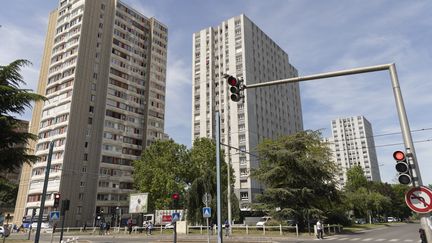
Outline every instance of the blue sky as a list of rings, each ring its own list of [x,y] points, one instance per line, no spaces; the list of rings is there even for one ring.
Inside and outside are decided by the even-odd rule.
[[[373,1],[355,0],[340,1],[286,0],[242,0],[221,1],[199,0],[183,1],[171,0],[145,1],[141,0],[123,0],[147,16],[154,16],[169,27],[169,36],[167,91],[166,131],[176,142],[191,146],[191,76],[192,34],[204,28],[217,25],[225,19],[244,13],[285,50],[289,55],[290,61],[299,71],[300,75],[305,75],[364,66],[392,63],[396,64],[411,130],[424,130],[413,133],[418,158],[424,184],[432,184],[432,83],[432,24],[432,1],[377,0]],[[376,135],[401,132],[398,120],[388,72],[373,73],[314,81],[301,84],[302,109],[305,129],[322,129],[325,136],[330,136],[330,122],[333,118],[363,115],[371,122]],[[0,66],[19,58],[32,60],[33,65],[22,71],[30,89],[36,88],[49,12],[57,6],[58,0],[11,0],[2,2],[0,13]],[[395,172],[392,151],[403,149],[403,145],[381,146],[391,144],[402,143],[401,134],[379,136],[375,138],[382,180],[395,184]],[[31,111],[20,118],[30,119]]]

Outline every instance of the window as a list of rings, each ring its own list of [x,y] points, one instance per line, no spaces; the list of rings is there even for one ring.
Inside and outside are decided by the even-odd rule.
[[[248,199],[248,192],[240,192],[240,199],[243,201],[247,201]]]

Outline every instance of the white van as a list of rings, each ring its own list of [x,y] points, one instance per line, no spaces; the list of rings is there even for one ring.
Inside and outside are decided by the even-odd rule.
[[[397,219],[393,217],[388,217],[387,220],[387,222],[397,222]]]
[[[261,217],[261,218],[256,224],[256,226],[260,226],[261,227],[266,224],[270,219],[271,221],[271,217],[269,216],[263,216],[265,217]]]

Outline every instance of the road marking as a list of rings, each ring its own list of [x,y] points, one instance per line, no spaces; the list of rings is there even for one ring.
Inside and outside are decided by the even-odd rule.
[[[362,239],[360,238],[354,238],[350,239],[350,241],[356,241]]]
[[[403,241],[407,242],[413,242],[413,240],[409,239]]]
[[[349,239],[350,238],[341,238],[337,240],[342,241]]]
[[[367,238],[365,239],[361,240],[363,241],[370,241],[374,239],[372,238]]]
[[[385,240],[387,239],[376,239],[378,240],[374,240],[380,242]]]
[[[399,239],[391,239],[390,242],[395,242],[399,241]]]

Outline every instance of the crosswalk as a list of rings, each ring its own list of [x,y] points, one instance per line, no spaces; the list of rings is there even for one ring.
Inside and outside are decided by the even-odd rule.
[[[408,242],[415,243],[421,242],[421,240],[403,239],[393,239],[375,238],[366,238],[364,239],[356,237],[354,238],[345,237],[341,238],[336,238],[330,238],[334,241],[347,242],[403,242],[410,243]]]

